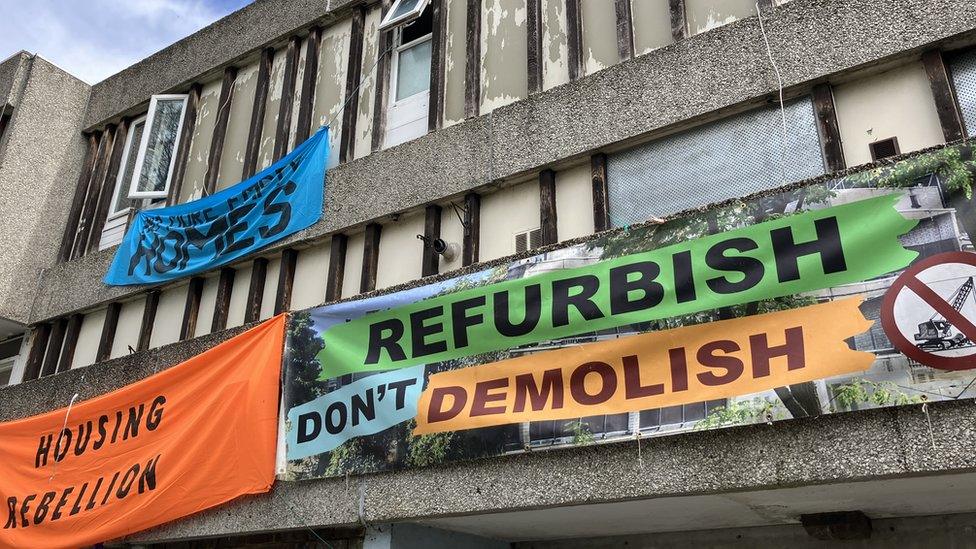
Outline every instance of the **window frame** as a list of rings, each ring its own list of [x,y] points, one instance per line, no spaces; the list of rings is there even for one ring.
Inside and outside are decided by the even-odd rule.
[[[122,164],[116,177],[115,189],[114,189],[107,219],[112,219],[132,209],[131,207],[116,210],[115,207],[118,202],[122,189],[125,184],[124,180],[125,172],[125,163],[129,157],[131,150],[134,132],[133,128],[140,123],[145,123],[148,117],[148,113],[134,119],[129,123],[124,147],[122,153]],[[135,176],[136,171],[133,171],[133,179]],[[131,179],[128,186],[131,187]],[[141,146],[142,139],[139,141]],[[135,162],[138,163],[138,157]]]
[[[402,104],[415,99],[419,96],[426,93],[429,98],[430,90],[429,84],[425,90],[397,100],[398,82],[400,58],[400,54],[404,51],[419,45],[424,42],[432,41],[433,33],[429,33],[408,43],[399,45],[395,48],[391,57],[390,90],[389,105],[388,109],[396,105]],[[431,71],[433,71],[433,50],[431,53]]]
[[[392,17],[400,5],[407,0],[395,0],[381,21],[379,28],[380,32],[386,31],[419,18],[429,4],[431,0],[419,0],[414,8],[408,12],[395,18]]]
[[[152,96],[150,102],[148,111],[146,116],[145,127],[138,151],[128,191],[128,198],[135,199],[145,199],[164,198],[168,195],[176,162],[176,154],[171,155],[170,164],[168,168],[164,188],[159,191],[137,191],[138,184],[144,163],[152,126],[157,112],[156,107],[159,101],[182,100],[182,108],[174,140],[174,149],[179,146],[189,95],[185,94],[162,94]]]

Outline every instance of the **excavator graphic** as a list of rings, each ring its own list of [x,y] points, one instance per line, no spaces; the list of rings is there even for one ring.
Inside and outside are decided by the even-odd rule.
[[[923,350],[934,351],[953,349],[974,346],[976,344],[960,332],[954,331],[952,325],[942,316],[936,313],[929,320],[918,325],[919,333],[915,334],[914,338],[917,342],[916,347]],[[955,311],[960,311],[971,294],[976,302],[976,296],[973,292],[974,288],[974,277],[969,277],[952,295],[948,301]]]

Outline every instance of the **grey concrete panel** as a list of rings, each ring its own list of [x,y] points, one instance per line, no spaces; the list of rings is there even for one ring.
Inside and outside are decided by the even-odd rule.
[[[22,74],[21,69],[25,63],[29,62],[30,56],[27,52],[21,51],[0,63],[0,106],[9,103],[14,103],[11,100],[11,91],[15,89]]]
[[[766,57],[757,18],[749,18],[706,32],[504,107],[482,116],[345,164],[329,171],[324,217],[318,224],[274,246],[272,250],[425,204],[430,201],[531,172],[556,161],[656,135],[688,123],[731,112],[756,103],[778,91],[776,78]],[[828,77],[841,78],[851,71],[916,55],[918,50],[946,41],[972,41],[976,20],[976,4],[965,0],[795,0],[766,13],[766,26],[778,65],[792,94]],[[139,291],[102,287],[100,280],[108,261],[62,264],[45,275],[42,286],[50,301],[35,307],[30,319],[36,322]],[[129,70],[149,70],[142,63]]]
[[[158,52],[93,86],[91,103],[83,125],[87,128],[100,124],[119,113],[135,107],[149,100],[150,96],[184,86],[219,67],[229,64],[241,57],[327,16],[339,15],[353,5],[364,3],[364,0],[259,0]]]

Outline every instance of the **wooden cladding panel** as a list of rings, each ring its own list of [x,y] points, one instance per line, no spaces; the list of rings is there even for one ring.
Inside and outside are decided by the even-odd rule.
[[[311,27],[306,43],[306,54],[300,91],[299,108],[297,116],[295,146],[299,145],[310,137],[312,126],[312,119],[315,96],[315,87],[319,62],[319,54],[322,32],[320,27]],[[360,50],[362,40],[360,35]]]
[[[161,290],[156,289],[148,292],[145,303],[136,351],[145,351],[149,348],[159,302]]]
[[[922,54],[922,60],[930,85],[945,139],[948,143],[965,137],[965,126],[958,102],[954,84],[945,63],[941,50],[930,50]]]
[[[225,267],[220,270],[218,279],[213,318],[211,328],[211,332],[216,332],[224,330],[227,325],[230,305],[236,272],[235,268]]]
[[[374,290],[376,286],[378,261],[382,228],[381,224],[371,223],[366,226],[365,233],[365,238],[360,285],[359,293],[369,292]]]
[[[249,323],[260,319],[260,314],[263,302],[264,287],[266,283],[267,267],[269,262],[267,258],[260,257],[253,260],[252,264],[251,275],[245,309],[244,323]]]
[[[40,377],[45,377],[56,373],[67,329],[68,323],[68,318],[60,318],[51,323],[52,326],[40,373]]]
[[[279,270],[274,308],[274,314],[277,315],[290,309],[296,268],[298,255],[298,250],[287,248],[282,253]]]
[[[256,173],[268,95],[271,69],[275,52],[274,48],[265,48],[262,52],[259,63],[258,72],[245,152],[243,170],[243,179],[249,178]]]
[[[194,83],[189,90],[186,110],[183,121],[179,142],[177,146],[172,179],[167,199],[167,205],[174,205],[178,203],[182,190],[187,166],[190,159],[190,151],[197,118],[199,111],[203,84]]]
[[[832,87],[828,84],[819,84],[812,89],[812,98],[820,137],[823,159],[828,172],[840,171],[846,168],[846,164],[833,96]]]
[[[84,314],[74,314],[69,317],[63,347],[60,358],[57,365],[56,372],[58,373],[70,370],[76,350],[84,318]]]
[[[684,39],[688,34],[686,18],[685,4],[685,0],[669,0],[670,13],[671,17],[671,29],[673,40],[678,41]]]
[[[100,187],[100,191],[88,239],[87,254],[98,250],[101,238],[101,234],[107,217],[109,213],[120,168],[129,121],[124,119],[116,128],[114,133],[112,150],[104,177]]]
[[[340,298],[342,289],[345,266],[345,262],[348,237],[343,234],[334,234],[331,239],[330,256],[327,278],[325,301],[327,302],[334,301]]]
[[[442,127],[446,85],[446,76],[445,65],[447,37],[447,25],[446,0],[432,0],[430,8],[432,12],[432,49],[428,112],[428,131],[434,131]]]
[[[284,72],[281,96],[275,134],[275,143],[273,153],[273,161],[277,162],[289,152],[289,140],[297,76],[297,68],[300,52],[301,38],[293,35],[289,40],[286,51]]]
[[[180,342],[194,337],[196,328],[205,280],[203,277],[193,277],[189,282],[179,338]]]
[[[363,45],[365,38],[365,29],[366,7],[360,7],[353,10],[351,29],[351,34],[347,67],[344,97],[347,102],[342,113],[342,131],[340,139],[339,162],[348,162],[354,158],[359,106],[359,84],[362,80]]]
[[[603,153],[598,153],[591,156],[591,173],[594,227],[595,232],[599,232],[611,229],[609,209],[609,197],[607,177],[607,156]]]
[[[95,159],[97,155],[98,139],[94,134],[90,134],[86,137],[87,145],[87,151],[80,175],[79,175],[66,221],[58,256],[60,262],[68,261],[71,257],[74,240],[81,214],[82,206]]]
[[[482,0],[467,0],[466,50],[465,67],[465,118],[477,117],[480,111],[481,87],[480,75],[481,71],[481,49],[482,19],[481,15],[482,7]]]
[[[31,344],[26,361],[23,377],[23,381],[27,381],[37,379],[41,370],[51,333],[52,325],[48,323],[43,323],[36,326],[33,331]]]
[[[113,345],[117,330],[118,322],[122,306],[122,304],[116,302],[108,305],[105,318],[102,329],[98,348],[96,354],[95,362],[101,362],[110,358]]]
[[[217,187],[222,152],[224,148],[224,143],[231,110],[231,105],[237,73],[237,67],[228,67],[224,70],[218,102],[216,119],[209,152],[207,169],[204,182],[204,196],[208,196],[214,193]]]
[[[540,221],[542,244],[547,245],[558,242],[557,223],[556,200],[555,172],[547,169],[542,171],[539,176],[540,198]]]
[[[88,185],[81,216],[75,236],[71,256],[75,258],[83,256],[87,248],[88,239],[91,232],[91,228],[94,223],[94,216],[102,184],[112,150],[114,127],[109,127],[101,132],[96,160]]]
[[[434,241],[440,238],[442,209],[439,205],[427,205],[425,212],[425,226],[424,233],[425,239],[422,256],[422,276],[424,277],[433,275],[438,273],[440,255],[434,249]]]
[[[481,198],[479,194],[475,193],[470,193],[465,196],[464,220],[462,250],[462,263],[464,267],[479,262],[480,242],[480,212]]]

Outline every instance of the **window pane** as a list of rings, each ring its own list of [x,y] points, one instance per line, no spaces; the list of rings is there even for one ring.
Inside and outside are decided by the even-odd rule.
[[[431,41],[428,40],[400,52],[398,62],[396,100],[400,100],[428,90],[430,82],[431,58]]]
[[[140,192],[162,192],[166,190],[167,179],[175,146],[175,142],[179,127],[181,115],[183,110],[184,100],[180,99],[161,100],[156,103],[156,110],[149,136],[143,164],[136,190]]]
[[[415,9],[420,2],[420,0],[402,0],[395,5],[393,11],[389,18],[391,20],[398,18],[406,14]]]
[[[120,187],[117,194],[116,201],[112,208],[111,212],[114,213],[126,208],[133,207],[135,201],[128,197],[129,187],[131,182],[140,145],[145,127],[145,122],[141,121],[132,125],[127,141],[129,145],[126,158],[123,159],[123,176],[119,183]]]

